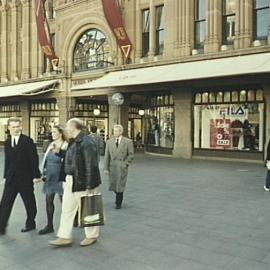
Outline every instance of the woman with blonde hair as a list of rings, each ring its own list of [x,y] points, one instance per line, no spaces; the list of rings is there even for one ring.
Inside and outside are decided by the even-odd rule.
[[[49,145],[43,159],[42,164],[42,180],[44,181],[43,190],[46,196],[47,225],[38,233],[41,235],[50,233],[54,231],[53,223],[54,207],[54,202],[55,194],[59,194],[60,201],[62,201],[63,189],[62,182],[65,181],[64,162],[65,155],[68,145],[64,133],[64,128],[58,125],[57,125],[52,128],[52,137],[53,141]]]

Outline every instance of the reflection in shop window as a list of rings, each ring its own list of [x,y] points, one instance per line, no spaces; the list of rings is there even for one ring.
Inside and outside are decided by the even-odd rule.
[[[257,101],[240,103],[202,104],[194,106],[194,148],[228,150],[253,151],[263,151],[264,117],[264,103],[258,99]],[[242,99],[246,99],[246,91],[240,91],[239,94]],[[250,99],[251,97],[254,92],[250,92]]]

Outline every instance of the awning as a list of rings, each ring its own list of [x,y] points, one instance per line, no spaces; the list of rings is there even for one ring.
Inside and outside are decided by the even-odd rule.
[[[256,54],[224,58],[209,60],[205,60],[173,64],[151,67],[134,69],[112,72],[98,79],[85,84],[73,86],[72,90],[80,90],[115,87],[151,84],[157,83],[174,82],[212,78],[233,76],[264,73],[270,73],[270,53],[262,53],[260,54]]]
[[[24,96],[35,95],[43,93],[54,90],[56,84],[60,81],[56,80],[49,80],[47,81],[42,81],[30,83],[20,84],[5,86],[0,86],[0,98],[3,97],[20,96]]]

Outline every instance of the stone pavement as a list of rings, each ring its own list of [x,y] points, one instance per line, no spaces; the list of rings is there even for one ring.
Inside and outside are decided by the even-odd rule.
[[[102,189],[106,214],[106,225],[102,227],[100,240],[91,247],[80,247],[79,243],[83,236],[83,230],[78,228],[74,229],[74,244],[67,248],[53,248],[47,245],[47,241],[54,238],[54,234],[39,236],[36,231],[24,234],[19,231],[24,225],[25,214],[21,199],[17,198],[10,221],[7,235],[0,237],[0,269],[21,270],[87,269],[96,270],[205,270],[270,270],[270,215],[269,211],[270,201],[270,193],[263,190],[265,170],[261,164],[255,164],[215,161],[191,160],[180,160],[176,159],[137,154],[134,164],[130,169],[128,186],[122,210],[115,210],[113,205],[114,197],[112,193],[107,191],[107,180],[104,176]],[[36,189],[38,208],[37,225],[40,230],[45,224],[45,208],[44,199],[40,184]],[[56,199],[55,228],[59,225],[60,203]],[[0,156],[0,174],[3,166],[1,151]],[[0,194],[4,186],[0,185]]]

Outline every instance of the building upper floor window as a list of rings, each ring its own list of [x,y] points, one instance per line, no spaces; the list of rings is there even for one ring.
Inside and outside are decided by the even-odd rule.
[[[269,16],[269,0],[254,0],[254,4],[253,2],[254,8],[254,39],[256,40],[260,40],[267,39],[268,34]]]
[[[196,4],[195,7],[195,48],[200,49],[201,49],[204,47],[204,43],[206,34],[206,24],[207,4],[207,0],[196,0],[195,3]]]
[[[86,71],[91,70],[99,69],[108,67],[113,65],[112,58],[110,54],[110,50],[108,42],[106,36],[102,32],[97,29],[91,29],[83,33],[75,46],[73,58],[73,68],[74,72]]]
[[[162,54],[163,54],[164,48],[164,11],[164,6],[159,6],[157,7],[156,8],[156,53],[157,55]]]
[[[142,55],[143,57],[147,56],[149,51],[150,35],[150,10],[148,9],[146,9],[142,11]]]
[[[236,11],[236,0],[223,0],[223,44],[233,44],[233,43],[235,36],[235,31]]]

